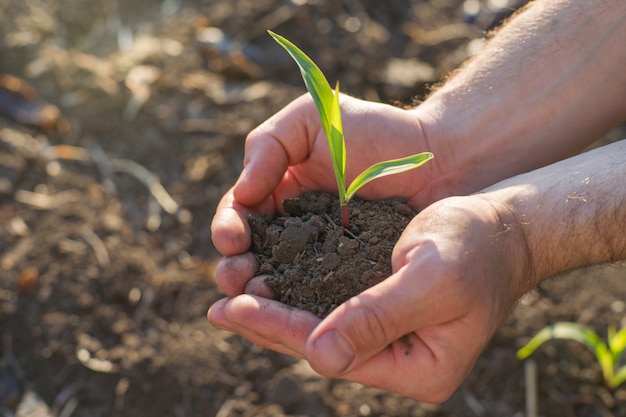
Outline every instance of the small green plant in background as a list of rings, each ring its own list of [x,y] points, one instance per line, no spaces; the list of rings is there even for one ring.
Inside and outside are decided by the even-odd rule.
[[[377,163],[369,167],[356,177],[348,187],[346,183],[346,151],[339,100],[339,86],[338,82],[334,91],[317,65],[303,52],[287,39],[271,31],[267,32],[287,51],[299,66],[304,82],[316,105],[323,129],[327,137],[334,171],[337,183],[342,217],[342,224],[345,228],[349,228],[348,202],[361,187],[373,180],[381,177],[411,170],[417,168],[433,158],[433,153],[425,152],[398,159],[390,160]]]
[[[613,390],[626,381],[626,365],[620,366],[620,361],[622,354],[626,348],[626,327],[618,331],[614,326],[608,327],[607,344],[593,331],[586,327],[573,322],[557,322],[542,329],[524,346],[517,353],[517,357],[522,360],[527,358],[539,347],[546,342],[557,339],[562,339],[573,340],[582,343],[593,352],[602,370],[604,380],[607,386]]]

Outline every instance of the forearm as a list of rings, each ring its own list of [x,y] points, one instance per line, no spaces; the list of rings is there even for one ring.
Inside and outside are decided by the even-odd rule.
[[[626,260],[626,188],[623,183],[626,176],[626,141],[620,141],[531,172],[506,180],[487,189],[478,195],[493,203],[502,213],[502,218],[516,219],[510,226],[522,232],[528,252],[532,276],[527,278],[531,287],[546,278],[567,270],[600,263]]]
[[[540,0],[534,2],[499,31],[479,54],[415,110],[435,152],[445,156],[438,159],[444,175],[441,179],[452,193],[463,194],[474,191],[510,176],[546,165],[576,153],[626,118],[626,46],[626,3],[622,0]]]

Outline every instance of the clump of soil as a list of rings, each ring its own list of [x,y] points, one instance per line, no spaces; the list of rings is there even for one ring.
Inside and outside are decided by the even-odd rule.
[[[391,253],[402,232],[416,213],[401,199],[367,201],[356,198],[350,201],[350,227],[348,231],[342,227],[337,196],[310,191],[297,198],[285,200],[283,205],[287,215],[272,219],[262,216],[251,216],[249,220],[252,231],[252,250],[260,261],[260,267],[256,275],[268,275],[264,282],[274,291],[276,299],[290,306],[309,311],[322,318],[351,297],[380,282],[391,274]]]

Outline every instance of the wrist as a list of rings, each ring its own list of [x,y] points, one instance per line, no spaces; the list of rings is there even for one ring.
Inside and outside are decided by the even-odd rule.
[[[626,2],[614,0],[608,2],[561,0],[557,2],[533,2],[499,31],[480,52],[414,111],[435,154],[446,155],[438,161],[450,195],[462,195],[479,190],[506,178],[550,164],[579,152],[625,119],[626,111],[623,99],[626,89],[623,67],[624,57],[622,44],[626,31]],[[550,65],[544,65],[543,60],[549,60]]]
[[[464,99],[455,98],[456,91],[440,91],[411,112],[419,119],[422,133],[435,157],[438,166],[439,178],[434,179],[433,188],[445,191],[441,197],[471,194],[519,172],[509,169],[515,163],[508,158],[512,142],[507,131],[515,131],[516,120],[512,117],[506,120],[509,126],[503,126],[499,112],[501,107],[484,106],[480,111],[464,105]],[[508,166],[502,166],[502,161],[509,159]],[[504,101],[501,106],[506,108]]]
[[[509,289],[508,293],[510,297],[509,307],[515,303],[518,299],[538,284],[540,279],[535,268],[526,232],[523,224],[507,200],[497,193],[480,193],[469,196],[487,204],[485,211],[491,210],[490,215],[496,225],[492,237],[496,261],[504,265],[503,275],[508,283]]]
[[[626,140],[602,147],[538,170],[509,179],[490,187],[484,191],[483,197],[495,202],[503,208],[501,212],[508,212],[520,231],[528,251],[529,273],[528,279],[535,285],[547,278],[569,270],[596,264],[617,261],[626,259],[626,237],[623,232],[626,227],[626,191],[621,183],[626,174]]]

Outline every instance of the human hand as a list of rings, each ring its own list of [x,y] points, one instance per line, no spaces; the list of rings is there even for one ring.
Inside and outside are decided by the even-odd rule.
[[[245,147],[244,168],[234,187],[226,193],[218,207],[212,226],[212,235],[215,246],[225,256],[238,255],[248,250],[250,243],[247,221],[248,214],[252,212],[273,216],[277,211],[282,211],[282,200],[301,194],[302,189],[336,192],[336,184],[327,142],[320,124],[318,113],[309,95],[304,95],[290,104],[249,134]],[[341,99],[343,123],[346,138],[348,183],[366,168],[377,162],[402,157],[424,151],[437,151],[426,140],[418,117],[414,112],[387,105],[369,102],[342,95]],[[403,174],[378,179],[362,188],[357,195],[367,199],[380,199],[395,196],[404,196],[413,207],[421,208],[441,197],[446,192],[440,184],[446,181],[436,160],[417,170]]]
[[[290,104],[249,134],[245,149],[244,168],[234,187],[225,194],[219,204],[211,226],[213,244],[225,257],[218,264],[216,278],[218,285],[227,296],[236,296],[246,291],[268,296],[267,289],[261,283],[261,279],[251,280],[258,266],[250,250],[251,238],[247,219],[250,213],[262,213],[271,217],[281,209],[283,199],[299,195],[302,189],[329,191],[337,190],[328,146],[315,106],[309,95],[304,95]],[[347,169],[348,182],[367,167],[382,160],[392,159],[427,150],[436,152],[426,141],[418,116],[413,112],[386,105],[359,100],[348,96],[342,96],[341,103],[348,158]],[[393,196],[404,196],[414,208],[422,208],[446,192],[441,184],[448,179],[438,173],[440,166],[436,160],[415,171],[378,179],[360,189],[359,196],[370,199],[380,199]]]
[[[239,333],[255,344],[306,359],[318,373],[328,377],[345,379],[392,391],[424,401],[439,402],[449,397],[471,369],[478,356],[512,305],[529,287],[523,277],[529,276],[523,236],[506,210],[484,196],[447,198],[426,208],[410,224],[396,245],[392,258],[393,274],[384,281],[347,301],[322,321],[310,313],[288,307],[270,299],[249,294],[237,295],[232,291],[233,298],[222,300],[213,305],[208,314],[209,321],[218,327]],[[254,293],[261,287],[254,279],[248,285],[247,291]]]

